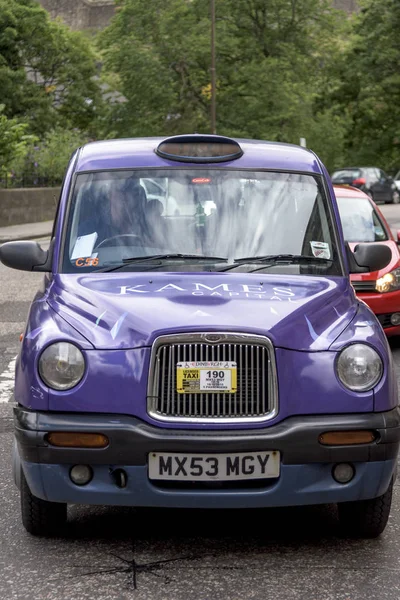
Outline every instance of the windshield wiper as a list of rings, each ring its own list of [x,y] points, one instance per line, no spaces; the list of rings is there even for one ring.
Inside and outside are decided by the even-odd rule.
[[[227,262],[229,258],[212,256],[192,254],[170,253],[168,254],[163,254],[137,257],[125,258],[122,263],[116,266],[103,268],[96,271],[97,272],[109,272],[124,268],[124,267],[134,263],[139,265],[147,263],[147,262],[160,261],[168,260],[181,260],[193,262],[200,261]]]
[[[220,272],[228,271],[244,264],[263,263],[263,266],[262,266],[247,272],[252,272],[262,270],[267,265],[272,266],[279,263],[285,264],[311,264],[332,263],[333,259],[319,258],[310,256],[289,254],[278,254],[274,255],[269,255],[250,257],[244,257],[235,259],[233,264],[228,265],[228,266],[217,270]]]

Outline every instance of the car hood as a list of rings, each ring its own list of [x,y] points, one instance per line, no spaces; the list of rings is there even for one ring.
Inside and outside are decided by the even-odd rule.
[[[51,307],[90,342],[96,349],[117,349],[150,346],[157,336],[174,333],[196,331],[225,331],[254,333],[268,336],[276,346],[298,350],[326,350],[354,318],[357,308],[354,293],[346,277],[327,278],[306,276],[297,276],[209,273],[129,273],[86,274],[56,274],[49,287],[47,300]]]

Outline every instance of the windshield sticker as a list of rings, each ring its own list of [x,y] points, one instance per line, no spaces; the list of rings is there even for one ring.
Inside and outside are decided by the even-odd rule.
[[[94,233],[83,236],[79,236],[76,241],[71,257],[71,260],[75,260],[81,257],[89,257],[92,255],[94,246],[98,236],[97,232],[92,232]]]
[[[87,258],[79,257],[75,262],[75,266],[78,267],[83,267],[98,266],[99,261],[97,257],[91,257]]]
[[[326,259],[330,259],[331,255],[329,245],[328,243],[315,241],[311,241],[310,243],[314,257],[319,258]]]

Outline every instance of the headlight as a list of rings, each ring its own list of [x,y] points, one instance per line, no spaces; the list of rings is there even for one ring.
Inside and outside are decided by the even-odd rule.
[[[51,345],[46,348],[41,355],[39,361],[39,372],[42,379],[46,385],[55,390],[69,390],[78,384],[81,380],[84,374],[85,368],[85,362],[82,352],[73,344],[66,342],[59,342]]]
[[[381,378],[383,370],[382,360],[376,351],[371,347],[365,344],[354,344],[345,348],[340,354],[337,363],[337,371],[339,378],[343,385],[353,391],[363,392],[371,390],[378,382]]]
[[[380,278],[376,282],[376,291],[383,293],[393,291],[400,289],[400,269],[396,269],[391,272],[386,274]]]

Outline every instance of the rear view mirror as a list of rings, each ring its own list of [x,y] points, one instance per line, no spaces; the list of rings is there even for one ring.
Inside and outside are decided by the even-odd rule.
[[[43,271],[47,272],[51,271],[52,243],[48,251],[43,250],[37,242],[31,241],[16,241],[4,243],[0,247],[0,260],[5,266],[19,270],[30,271]]]
[[[361,273],[378,271],[386,267],[390,262],[392,258],[391,248],[383,244],[375,243],[362,243],[356,245],[353,253],[350,248],[346,243],[347,255],[349,260],[351,273]]]

